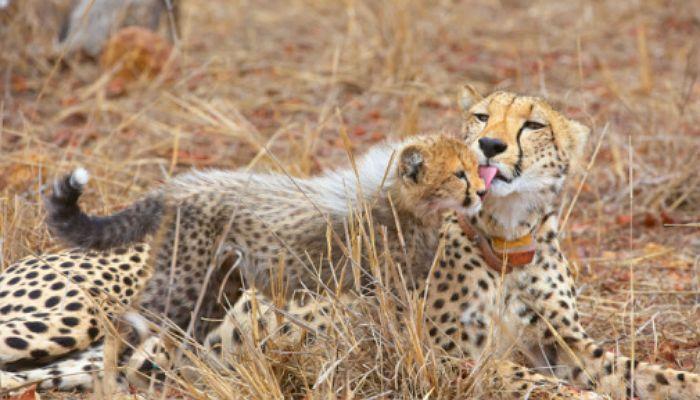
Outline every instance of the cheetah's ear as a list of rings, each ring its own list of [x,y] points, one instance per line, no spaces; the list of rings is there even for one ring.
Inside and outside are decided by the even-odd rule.
[[[575,146],[574,155],[578,161],[583,157],[584,149],[590,135],[590,128],[587,126],[577,121],[572,120],[570,121],[575,139]]]
[[[584,155],[584,150],[590,134],[590,128],[583,124],[575,120],[567,119],[568,129],[561,131],[560,135],[566,137],[557,139],[566,150],[569,156],[569,160],[573,167],[577,167],[581,161]]]
[[[479,101],[483,98],[479,92],[475,88],[469,84],[464,84],[461,88],[458,101],[461,112],[467,112],[471,106]]]
[[[418,183],[419,179],[420,179],[425,166],[425,158],[419,145],[409,145],[402,150],[399,157],[399,174],[405,182]]]

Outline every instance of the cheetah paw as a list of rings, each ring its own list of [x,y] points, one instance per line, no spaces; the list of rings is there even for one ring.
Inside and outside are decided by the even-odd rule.
[[[27,380],[20,375],[16,373],[12,373],[3,371],[0,371],[0,397],[9,394],[13,394],[13,392],[17,392],[22,386],[27,384]]]

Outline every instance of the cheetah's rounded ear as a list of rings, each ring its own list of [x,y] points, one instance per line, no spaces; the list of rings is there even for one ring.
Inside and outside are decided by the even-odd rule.
[[[464,112],[468,111],[471,106],[483,98],[479,92],[475,88],[469,84],[464,84],[461,88],[458,101],[460,110]]]
[[[412,183],[418,183],[425,165],[425,159],[421,147],[417,145],[410,145],[402,149],[399,158],[399,173],[402,178],[405,181]]]
[[[577,121],[569,119],[568,121],[570,134],[570,139],[565,141],[567,149],[570,154],[570,160],[575,167],[583,159],[585,147],[587,143],[590,132],[590,128],[587,126]]]

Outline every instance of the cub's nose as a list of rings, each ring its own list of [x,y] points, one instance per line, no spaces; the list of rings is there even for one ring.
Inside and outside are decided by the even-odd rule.
[[[479,146],[482,151],[487,158],[490,158],[502,153],[507,149],[507,145],[502,141],[498,139],[490,138],[484,138],[479,139]]]

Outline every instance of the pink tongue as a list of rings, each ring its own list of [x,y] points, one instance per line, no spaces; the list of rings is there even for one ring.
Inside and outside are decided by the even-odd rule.
[[[486,190],[490,188],[492,181],[498,172],[497,168],[493,166],[478,166],[478,172],[479,176],[483,179],[485,184]]]

